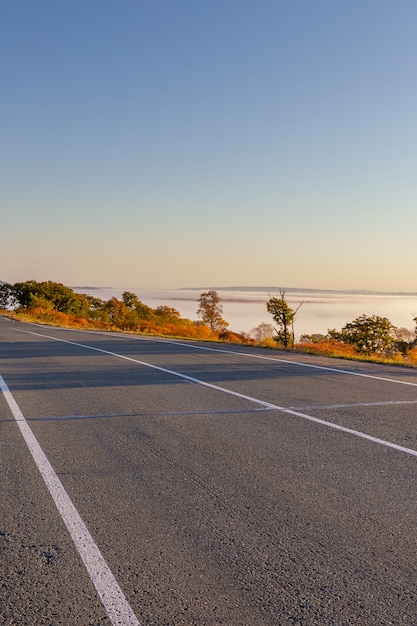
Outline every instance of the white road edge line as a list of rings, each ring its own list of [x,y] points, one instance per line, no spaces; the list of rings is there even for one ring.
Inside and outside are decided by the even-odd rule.
[[[200,350],[216,352],[230,354],[252,358],[271,361],[281,363],[291,364],[292,365],[342,374],[361,377],[388,382],[412,386],[417,386],[416,382],[398,380],[393,378],[389,378],[342,369],[323,366],[280,358],[257,354],[254,354],[226,349],[215,348],[204,346],[198,346],[191,344],[176,341],[161,339],[151,339],[154,341],[173,344]]]
[[[196,350],[222,353],[237,356],[243,356],[256,359],[272,361],[278,363],[284,363],[297,366],[331,372],[341,374],[354,376],[398,384],[417,387],[417,382],[406,381],[353,371],[297,361],[276,357],[238,351],[227,349],[216,348],[177,341],[148,336],[126,335],[120,333],[119,337],[127,338],[142,341],[148,341],[160,343],[166,343]],[[19,332],[35,335],[65,342],[65,340],[35,332],[16,329]],[[77,329],[77,332],[96,335],[102,335],[109,336],[107,332]],[[26,323],[30,325],[45,328],[47,331],[50,327],[32,323]],[[73,332],[75,329],[67,328],[60,328],[59,330]],[[83,344],[77,344],[82,346]]]
[[[2,376],[0,376],[0,388],[11,411],[32,456],[77,549],[113,626],[141,626],[110,569],[79,514],[68,495],[28,424]]]
[[[284,413],[296,416],[306,420],[326,426],[384,446],[417,457],[417,451],[367,434],[356,430],[345,427],[335,423],[320,419],[310,415],[288,408],[283,407],[215,385],[187,375],[120,354],[99,348],[46,335],[29,331],[21,331],[30,334],[31,334],[80,347],[139,364],[180,378],[187,381],[236,397],[240,398],[270,409],[274,409]],[[386,379],[379,379],[394,382],[400,382],[394,380]]]

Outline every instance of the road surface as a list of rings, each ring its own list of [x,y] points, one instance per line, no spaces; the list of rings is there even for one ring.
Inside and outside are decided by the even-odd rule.
[[[244,347],[42,327],[0,318],[0,405],[1,512],[0,525],[1,568],[0,624],[71,626],[105,625],[208,626],[417,625],[417,501],[417,372],[413,370]]]

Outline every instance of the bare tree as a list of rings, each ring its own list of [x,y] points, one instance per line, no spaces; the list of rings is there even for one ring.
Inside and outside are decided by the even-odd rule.
[[[258,326],[251,330],[250,334],[256,341],[261,342],[267,339],[272,339],[274,334],[274,327],[270,324],[264,323],[258,324]]]

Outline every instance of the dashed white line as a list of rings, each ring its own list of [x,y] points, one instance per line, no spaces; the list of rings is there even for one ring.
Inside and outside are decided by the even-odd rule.
[[[79,553],[113,626],[141,626],[100,551],[42,449],[21,411],[2,376],[0,376],[0,388],[34,460]]]

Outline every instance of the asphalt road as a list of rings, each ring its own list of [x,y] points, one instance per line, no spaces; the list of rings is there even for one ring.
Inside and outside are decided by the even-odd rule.
[[[1,464],[0,499],[0,624],[81,626],[119,624],[208,626],[417,625],[417,501],[417,371],[242,347],[64,330],[24,324],[0,318],[0,456]]]

